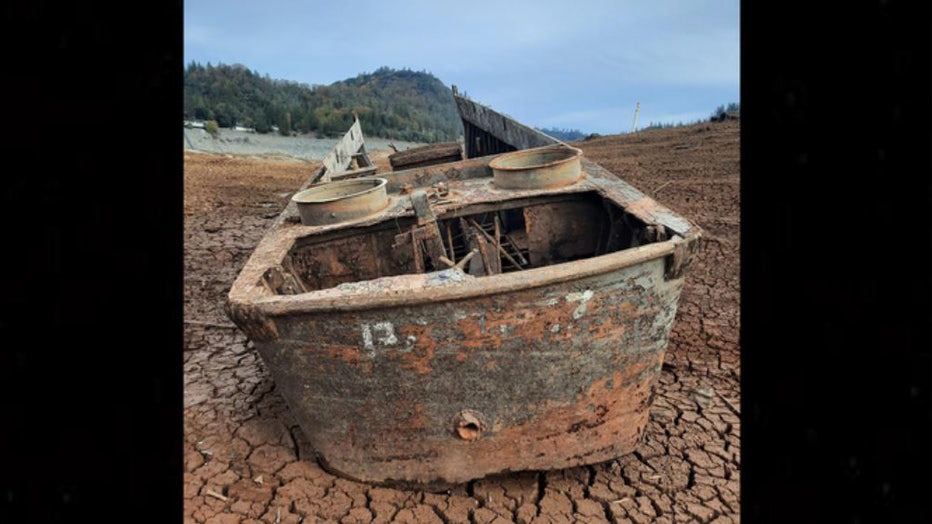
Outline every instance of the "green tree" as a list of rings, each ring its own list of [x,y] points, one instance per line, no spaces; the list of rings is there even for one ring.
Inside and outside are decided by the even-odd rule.
[[[271,79],[240,65],[201,65],[192,61],[185,67],[183,109],[185,119],[216,120],[221,127],[230,127],[239,123],[255,126],[258,131],[276,123],[284,134],[315,131],[322,135],[339,136],[352,124],[352,110],[357,112],[366,135],[426,141],[453,140],[463,132],[450,89],[427,71],[396,70],[386,67],[326,86],[311,86],[289,81]],[[283,119],[286,113],[290,115],[290,122]]]
[[[205,122],[204,129],[212,138],[217,139],[220,132],[218,122],[214,120],[209,120]]]
[[[266,117],[264,112],[258,112],[255,117],[253,121],[253,126],[257,133],[261,134],[265,134],[271,131],[271,126],[268,119]]]
[[[289,136],[292,130],[291,121],[291,116],[290,112],[286,111],[281,114],[281,115],[278,121],[279,133],[284,136]]]
[[[712,114],[710,118],[714,121],[718,121],[723,119],[726,112],[740,112],[740,103],[730,102],[727,106],[723,105],[719,105],[716,109]]]

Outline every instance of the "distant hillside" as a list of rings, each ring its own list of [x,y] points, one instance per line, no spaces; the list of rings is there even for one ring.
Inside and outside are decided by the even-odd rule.
[[[311,86],[289,81],[271,79],[240,65],[203,65],[193,62],[187,66],[184,76],[184,115],[185,119],[216,120],[220,127],[247,126],[263,134],[272,131],[274,126],[283,134],[314,132],[322,136],[341,136],[352,123],[354,110],[358,115],[365,135],[416,142],[454,141],[462,132],[462,126],[457,113],[451,90],[430,73],[391,69],[386,67],[326,86]]]
[[[576,129],[545,128],[544,128],[538,128],[538,130],[550,136],[566,142],[580,140],[586,137],[588,135]]]

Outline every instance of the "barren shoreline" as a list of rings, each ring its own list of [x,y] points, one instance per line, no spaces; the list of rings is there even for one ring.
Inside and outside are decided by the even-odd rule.
[[[322,160],[339,140],[338,138],[311,138],[307,136],[284,136],[274,133],[262,134],[221,128],[218,139],[212,138],[205,130],[196,128],[192,129],[184,128],[183,142],[185,151],[216,153],[239,155],[281,155],[310,161]],[[399,151],[422,145],[418,143],[366,136],[365,141],[366,150],[370,152],[383,149],[389,149],[393,144]]]

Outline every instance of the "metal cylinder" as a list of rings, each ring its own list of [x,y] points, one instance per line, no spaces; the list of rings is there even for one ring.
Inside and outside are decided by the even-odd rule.
[[[571,184],[579,180],[581,174],[580,159],[583,151],[567,146],[549,146],[541,148],[522,150],[504,154],[490,161],[489,166],[493,172],[493,182],[496,187],[506,189],[539,189],[560,187]]]
[[[297,206],[303,225],[328,225],[364,217],[385,209],[389,205],[386,189],[387,180],[383,178],[358,178],[327,183],[297,193],[291,198]]]

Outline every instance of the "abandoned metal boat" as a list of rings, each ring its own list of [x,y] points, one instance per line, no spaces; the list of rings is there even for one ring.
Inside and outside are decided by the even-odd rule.
[[[653,385],[659,374],[687,268],[699,244],[700,230],[688,220],[661,205],[570,147],[492,110],[455,95],[466,130],[462,160],[379,174],[344,162],[343,168],[367,170],[366,176],[341,177],[339,172],[311,177],[260,242],[231,288],[226,309],[232,320],[251,338],[323,467],[336,474],[361,481],[435,489],[506,471],[555,469],[610,460],[634,450],[648,419]]]

